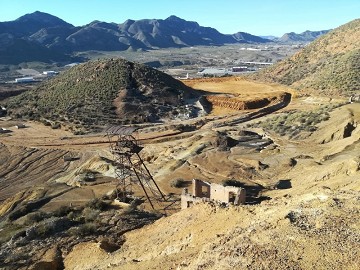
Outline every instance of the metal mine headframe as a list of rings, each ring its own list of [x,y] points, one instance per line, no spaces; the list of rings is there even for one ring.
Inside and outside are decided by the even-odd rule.
[[[139,141],[135,138],[134,134],[138,128],[136,127],[112,126],[105,130],[108,137],[110,145],[110,152],[113,153],[116,170],[115,170],[117,178],[119,181],[116,189],[117,191],[117,198],[125,202],[128,198],[128,195],[132,193],[132,184],[139,184],[143,191],[152,208],[155,209],[151,197],[158,202],[162,201],[166,201],[165,197],[156,183],[148,169],[139,154],[143,147],[139,145]]]

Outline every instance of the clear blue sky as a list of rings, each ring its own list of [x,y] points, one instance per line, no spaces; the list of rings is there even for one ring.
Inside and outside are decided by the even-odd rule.
[[[94,20],[109,22],[121,23],[128,19],[164,19],[173,14],[187,20],[196,21],[203,26],[210,26],[226,34],[231,34],[241,31],[257,35],[273,35],[280,36],[285,33],[293,31],[299,33],[308,30],[322,30],[334,28],[355,19],[360,17],[360,0],[228,0],[111,0],[0,0],[0,21],[9,21],[36,10],[49,13],[77,26],[84,25]]]

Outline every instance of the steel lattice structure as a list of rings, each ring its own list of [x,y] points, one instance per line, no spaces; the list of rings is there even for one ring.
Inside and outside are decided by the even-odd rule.
[[[116,168],[115,172],[118,180],[117,191],[117,198],[125,202],[127,201],[128,197],[132,192],[132,184],[139,184],[143,191],[152,208],[155,209],[151,198],[154,198],[157,202],[166,201],[164,194],[163,194],[153,178],[150,172],[144,163],[139,153],[143,148],[139,143],[139,141],[135,138],[134,133],[137,129],[136,127],[112,126],[106,129],[106,131],[110,144],[110,151],[113,155]]]

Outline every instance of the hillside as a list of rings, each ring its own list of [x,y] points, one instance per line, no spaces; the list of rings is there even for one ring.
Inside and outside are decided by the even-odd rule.
[[[1,46],[0,51],[0,64],[19,64],[23,62],[30,62],[35,61],[46,62],[70,62],[75,61],[81,58],[75,58],[53,49],[45,47],[37,43],[26,40],[19,38],[17,38],[10,34],[0,34],[0,42]]]
[[[323,94],[327,94],[332,93],[336,94],[349,95],[356,93],[360,88],[360,19],[357,19],[335,29],[324,35],[291,57],[286,59],[254,76],[260,80],[277,82],[291,86],[298,89],[313,89]]]
[[[33,119],[53,122],[57,121],[72,125],[74,129],[94,129],[96,124],[102,126],[109,124],[132,123],[138,123],[157,120],[163,117],[168,117],[173,114],[177,113],[176,108],[181,109],[186,98],[194,96],[195,92],[170,76],[146,66],[120,59],[115,60],[101,60],[90,62],[76,66],[56,77],[42,84],[33,90],[24,93],[12,99],[5,104],[8,108],[11,116],[18,118]]]
[[[56,28],[67,29],[74,28],[74,26],[52,15],[37,11],[31,14],[27,14],[13,21],[4,22],[0,22],[0,64],[18,64],[24,62],[38,61],[45,62],[69,62],[77,60],[66,54],[66,50],[57,50],[44,45],[40,40],[35,41],[29,37],[38,31],[45,31],[42,29],[58,29]]]
[[[311,96],[295,98],[275,113],[251,118],[265,109],[239,111],[215,104],[216,114],[177,122],[149,124],[139,129],[136,136],[144,147],[140,154],[150,172],[168,199],[167,203],[155,207],[160,211],[166,211],[169,216],[160,218],[151,213],[138,210],[151,208],[146,201],[135,210],[135,205],[120,204],[114,200],[118,181],[113,156],[109,151],[108,139],[102,133],[76,137],[64,128],[57,130],[34,121],[27,121],[24,129],[16,129],[17,121],[3,119],[0,126],[11,131],[0,135],[0,261],[9,269],[58,269],[302,269],[357,269],[360,262],[358,245],[360,237],[359,210],[359,177],[360,103],[344,104],[335,99]],[[246,189],[246,204],[238,206],[215,203],[202,203],[180,211],[178,197],[185,186],[192,191],[191,183],[194,178],[221,184],[231,180]],[[288,91],[285,86],[273,84],[263,85],[240,78],[231,78],[188,80],[189,86],[221,96],[245,99],[273,95],[280,91]],[[89,68],[105,72],[105,67],[100,68],[101,64],[120,65],[116,60],[95,62],[80,66],[76,71],[89,75]],[[146,200],[140,185],[132,183],[133,196]],[[182,187],[172,185],[175,180],[184,183]],[[133,70],[130,63],[122,61],[129,71]]]
[[[277,151],[269,147],[256,155],[257,159],[270,167],[258,172],[267,184],[274,183],[281,178],[292,182],[287,188],[264,189],[261,195],[270,198],[258,204],[226,208],[218,205],[200,204],[179,212],[167,218],[163,218],[144,228],[125,234],[126,241],[118,251],[108,255],[95,241],[80,244],[74,248],[64,260],[65,269],[105,269],[109,266],[116,269],[278,269],[356,269],[359,262],[359,250],[357,246],[360,237],[358,220],[359,206],[357,200],[359,193],[358,179],[359,174],[358,141],[360,134],[359,126],[346,136],[342,133],[346,128],[347,123],[359,123],[359,104],[349,104],[331,112],[329,121],[319,125],[319,130],[308,140],[288,141],[282,136],[271,136],[280,149]],[[255,154],[241,154],[237,158],[234,147],[229,153],[229,158],[218,167],[216,180],[227,170],[226,166],[231,160],[244,161],[245,157],[255,158]],[[203,174],[218,163],[218,158],[211,158],[195,168],[208,168]],[[198,155],[197,160],[204,159],[205,152],[209,158],[209,152],[203,151],[202,156]],[[333,141],[320,142],[325,136]],[[291,156],[295,161],[291,166],[288,162]],[[185,142],[178,142],[183,148]],[[240,178],[244,179],[244,172]],[[218,156],[222,151],[217,151]],[[191,165],[193,160],[188,160]]]

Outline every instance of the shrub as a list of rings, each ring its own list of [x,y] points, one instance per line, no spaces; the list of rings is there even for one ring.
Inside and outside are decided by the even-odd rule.
[[[94,223],[87,223],[80,225],[78,229],[78,233],[81,235],[88,235],[93,233],[96,232],[96,227]]]
[[[24,223],[27,225],[33,225],[33,224],[43,220],[48,216],[43,212],[35,212],[33,213],[29,213],[26,217],[26,219]]]
[[[135,212],[136,212],[137,208],[135,205],[130,204],[128,207],[123,210],[123,214],[127,214],[125,215],[131,214]]]
[[[59,217],[61,217],[67,215],[71,212],[71,208],[68,206],[62,206],[60,207],[54,211],[53,210],[53,215]]]
[[[86,206],[92,209],[97,210],[101,210],[101,211],[106,209],[107,208],[109,204],[98,198],[96,198],[92,200],[87,203]]]
[[[57,129],[61,128],[61,124],[58,122],[54,122],[56,123],[52,124],[51,128],[53,129]]]
[[[40,225],[36,227],[35,231],[36,237],[38,237],[42,238],[47,236],[51,234],[52,232],[53,234],[53,229],[51,225],[46,223],[42,224],[40,224]]]
[[[19,209],[14,211],[9,214],[8,219],[11,221],[13,221],[27,214],[29,210],[28,209],[25,204],[25,206],[20,207]]]
[[[100,213],[100,210],[93,209],[88,207],[84,208],[84,209],[82,213],[85,221],[87,222],[91,221],[95,221],[98,217]]]
[[[142,201],[138,199],[134,199],[127,208],[124,209],[123,214],[131,214],[136,212],[137,211],[137,207],[142,203]]]
[[[240,181],[233,179],[226,179],[228,180],[224,180],[222,183],[223,186],[230,186],[239,187],[243,187],[243,185]]]
[[[76,130],[74,133],[74,135],[84,135],[85,133],[85,131],[81,130]]]
[[[185,186],[186,182],[185,180],[181,178],[176,178],[178,179],[174,179],[170,182],[170,186],[174,188],[181,188]]]
[[[95,171],[93,171],[89,169],[82,169],[78,171],[74,174],[76,175],[80,175],[81,176],[81,180],[86,181],[95,181],[97,172]]]
[[[13,237],[16,235],[24,234],[24,230],[23,226],[15,223],[9,222],[1,225],[0,236],[0,244],[2,244],[8,241]]]
[[[84,236],[92,234],[96,232],[96,225],[93,223],[90,222],[88,223],[83,224],[78,227],[74,227],[69,229],[68,232],[70,235],[77,236]]]

